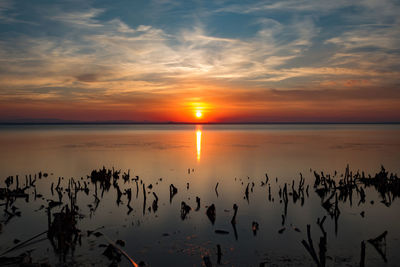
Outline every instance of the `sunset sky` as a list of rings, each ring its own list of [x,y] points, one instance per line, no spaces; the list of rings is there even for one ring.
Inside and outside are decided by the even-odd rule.
[[[58,1],[48,0],[0,0],[0,122],[56,119],[79,121],[196,122],[375,122],[400,121],[400,5],[398,1],[379,0],[357,1],[340,0],[326,1],[291,0],[287,1],[227,1],[125,0],[121,1],[87,0]]]

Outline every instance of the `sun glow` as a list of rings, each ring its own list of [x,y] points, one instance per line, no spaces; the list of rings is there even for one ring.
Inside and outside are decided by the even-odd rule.
[[[197,111],[195,115],[197,118],[201,118],[203,114],[202,113],[201,111]]]

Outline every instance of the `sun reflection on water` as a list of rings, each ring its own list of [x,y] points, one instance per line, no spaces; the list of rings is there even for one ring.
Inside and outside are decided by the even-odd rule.
[[[201,153],[201,139],[202,133],[201,129],[197,129],[196,133],[196,137],[197,151],[197,161],[200,161]]]

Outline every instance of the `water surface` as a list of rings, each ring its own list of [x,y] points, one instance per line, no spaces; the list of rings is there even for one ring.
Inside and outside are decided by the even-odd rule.
[[[33,199],[32,191],[28,204],[19,198],[14,205],[21,210],[21,217],[12,218],[2,229],[0,246],[1,252],[11,246],[14,238],[22,240],[47,229],[47,215],[41,205],[47,206],[47,199],[56,199],[50,192],[50,185],[61,177],[64,188],[70,177],[86,180],[91,171],[102,167],[120,169],[124,172],[130,171],[131,177],[138,176],[146,186],[152,184],[153,189],[146,189],[147,201],[143,211],[143,192],[139,192],[136,199],[136,183],[119,181],[122,190],[133,189],[132,212],[128,214],[126,195],[117,206],[115,190],[106,191],[95,213],[86,205],[94,203],[93,191],[87,195],[80,191],[77,198],[83,218],[77,222],[82,232],[104,226],[103,232],[113,240],[122,239],[126,241],[125,249],[130,256],[138,261],[142,260],[152,266],[170,265],[201,266],[203,256],[207,254],[216,265],[216,245],[220,243],[223,253],[222,262],[231,266],[257,266],[262,262],[280,265],[312,265],[312,259],[300,242],[307,238],[306,225],[310,223],[315,244],[319,243],[320,231],[315,221],[328,214],[321,206],[321,201],[312,188],[314,177],[313,171],[328,173],[344,173],[347,163],[354,172],[358,170],[373,174],[380,171],[381,164],[390,172],[400,173],[400,125],[309,125],[64,125],[0,126],[0,174],[3,180],[9,175],[18,175],[23,184],[25,175],[41,172],[50,173],[49,177],[37,181],[36,190],[43,194],[43,199]],[[328,216],[324,226],[328,236],[327,265],[359,264],[360,242],[375,237],[387,229],[387,266],[395,266],[400,258],[395,252],[400,246],[400,231],[398,224],[400,207],[397,200],[389,207],[385,206],[375,191],[367,189],[367,202],[358,206],[356,199],[351,206],[348,202],[341,204],[338,229],[335,233],[334,221]],[[67,257],[67,262],[109,264],[108,259],[101,255],[104,249],[98,247],[106,239],[84,236],[82,245]],[[282,227],[283,204],[279,202],[278,190],[286,183],[298,182],[301,173],[311,188],[303,204],[289,202],[286,220]],[[54,263],[60,261],[47,240],[35,245],[34,257]],[[375,266],[382,266],[383,260],[373,248],[367,246],[366,262]],[[238,204],[237,231],[238,239],[234,236],[231,221],[233,203]],[[205,214],[206,206],[215,204],[217,211],[216,221],[213,226]],[[184,221],[180,217],[180,208],[183,200],[193,208]],[[154,198],[151,191],[159,196],[159,208],[155,213],[150,207]],[[178,193],[170,203],[169,196],[170,183],[178,187]],[[272,199],[268,199],[268,186],[260,186],[268,173]],[[255,182],[248,201],[244,197],[245,187]],[[252,221],[259,223],[257,235],[252,234]],[[217,235],[215,229],[229,230],[229,235]],[[196,196],[201,198],[201,209],[196,212]],[[286,230],[281,234],[277,233],[283,226]],[[214,189],[218,182],[218,197]],[[124,259],[120,264],[128,267]],[[365,211],[365,217],[360,216],[361,211]],[[13,254],[23,253],[23,248]],[[293,231],[296,226],[301,232]]]

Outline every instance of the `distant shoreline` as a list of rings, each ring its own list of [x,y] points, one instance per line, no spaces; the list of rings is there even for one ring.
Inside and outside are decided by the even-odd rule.
[[[20,126],[29,125],[396,125],[400,124],[400,122],[202,122],[198,123],[192,122],[0,122],[0,126],[14,126],[22,125]]]

